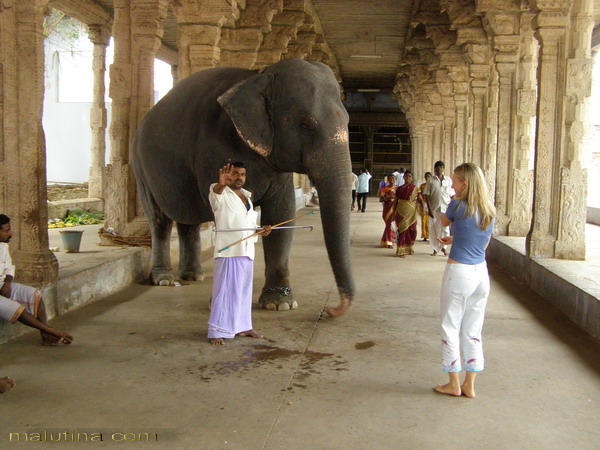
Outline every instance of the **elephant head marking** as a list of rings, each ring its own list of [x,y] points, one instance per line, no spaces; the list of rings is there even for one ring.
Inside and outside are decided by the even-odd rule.
[[[261,73],[253,76],[236,84],[216,99],[229,115],[239,135],[243,141],[258,153],[265,157],[269,156],[273,147],[274,133],[272,125],[269,101],[271,97],[271,87],[274,75]]]

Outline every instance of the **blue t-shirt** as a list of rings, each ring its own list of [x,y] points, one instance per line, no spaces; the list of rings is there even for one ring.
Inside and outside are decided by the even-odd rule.
[[[493,230],[495,218],[486,230],[481,230],[478,225],[478,218],[475,216],[463,216],[467,206],[465,202],[455,199],[449,203],[446,212],[446,217],[454,222],[450,225],[453,238],[452,246],[449,257],[458,262],[471,265],[479,264],[485,261],[485,250]]]

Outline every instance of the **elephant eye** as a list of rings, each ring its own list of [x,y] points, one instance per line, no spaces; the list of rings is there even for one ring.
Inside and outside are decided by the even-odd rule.
[[[318,125],[316,120],[312,118],[306,117],[308,118],[303,118],[300,124],[300,127],[302,131],[312,132],[316,130],[317,126]]]

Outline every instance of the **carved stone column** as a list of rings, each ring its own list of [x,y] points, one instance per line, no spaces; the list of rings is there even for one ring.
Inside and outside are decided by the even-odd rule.
[[[471,159],[471,153],[472,149],[467,147],[468,120],[469,114],[469,78],[467,64],[463,61],[463,65],[453,65],[448,67],[448,72],[450,77],[454,83],[454,102],[456,106],[455,137],[454,161],[445,161],[447,167],[450,171],[456,166]]]
[[[224,26],[221,31],[221,39],[219,44],[221,49],[221,58],[218,66],[230,66],[246,68],[252,68],[257,60],[257,53],[263,41],[264,35],[271,31],[271,21],[276,13],[281,12],[283,8],[283,0],[247,0],[246,7],[239,20],[235,22],[232,26]]]
[[[495,65],[499,75],[498,134],[496,162],[496,189],[495,202],[497,210],[497,215],[495,233],[506,236],[509,222],[508,209],[508,181],[510,169],[510,158],[512,138],[514,111],[515,106],[513,101],[514,95],[514,77],[518,52],[519,35],[502,35],[494,37],[495,55]]]
[[[538,91],[536,145],[534,180],[533,217],[532,225],[527,237],[526,246],[528,256],[535,258],[551,258],[555,256],[555,244],[558,227],[559,192],[562,184],[561,174],[559,170],[563,112],[564,78],[566,67],[566,57],[565,38],[570,2],[566,0],[536,0],[535,3],[540,11],[534,22],[536,36],[540,43],[538,78]]]
[[[0,3],[0,82],[0,111],[3,133],[0,143],[0,176],[1,180],[0,203],[3,212],[11,218],[11,226],[15,235],[10,244],[12,256],[17,268],[16,279],[21,282],[46,283],[55,280],[58,272],[58,262],[48,247],[45,140],[42,125],[42,110],[44,90],[44,40],[42,32],[42,24],[47,5],[46,0],[28,0],[10,1],[6,0]]]
[[[296,36],[296,39],[291,40],[288,45],[286,52],[282,55],[282,59],[296,58],[305,59],[311,54],[313,46],[317,40],[317,35],[315,31],[315,26],[313,17],[309,14],[305,14],[303,23],[298,29]]]
[[[284,1],[284,10],[280,13],[275,15],[271,23],[271,31],[265,35],[257,54],[256,61],[253,68],[258,69],[262,69],[281,60],[282,55],[286,50],[289,43],[292,39],[296,39],[298,28],[305,21],[304,0]]]
[[[167,0],[115,0],[113,30],[115,49],[114,63],[110,66],[110,95],[112,99],[112,117],[110,129],[111,149],[110,164],[107,168],[107,188],[105,228],[113,228],[118,235],[139,235],[147,232],[147,224],[137,200],[135,182],[129,162],[130,142],[140,121],[154,104],[154,57],[161,43],[162,31],[162,20],[166,17]]]
[[[105,134],[107,123],[107,111],[105,105],[105,93],[106,50],[110,37],[110,30],[102,25],[90,25],[88,28],[90,39],[94,45],[92,66],[93,74],[93,93],[92,106],[90,112],[90,124],[92,131],[91,158],[91,166],[89,172],[89,178],[88,197],[95,198],[104,198],[105,148],[106,150]]]
[[[495,191],[497,148],[498,110],[498,73],[494,70],[491,74],[490,86],[488,100],[486,127],[486,145],[484,155],[483,153],[482,167],[486,180],[489,192],[493,201]]]
[[[179,76],[178,65],[172,65],[171,68],[171,74],[173,81],[173,86],[174,86],[178,83],[179,79]]]
[[[207,68],[216,67],[221,59],[219,44],[221,37],[221,31],[224,24],[229,23],[233,24],[240,14],[236,1],[220,0],[173,0],[173,10],[178,26],[179,75],[177,79],[181,80],[191,74]]]
[[[585,229],[587,205],[587,171],[581,164],[585,131],[587,127],[587,102],[591,92],[592,72],[591,39],[594,23],[592,17],[594,4],[592,0],[574,0],[571,9],[571,25],[569,31],[569,41],[568,58],[566,70],[565,115],[564,138],[562,142],[560,160],[561,164],[557,239],[555,246],[555,258],[585,260]]]
[[[486,113],[487,108],[490,70],[489,59],[489,48],[487,44],[470,44],[465,46],[465,52],[469,61],[469,71],[472,79],[471,84],[471,89],[473,96],[473,102],[472,113],[473,117],[472,138],[472,156],[471,161],[481,167],[484,151],[485,135],[487,114]]]
[[[508,214],[510,221],[508,228],[508,236],[526,236],[531,224],[531,192],[532,172],[529,167],[534,138],[534,120],[537,97],[536,83],[537,55],[538,44],[533,35],[531,24],[534,14],[524,12],[521,16],[519,67],[517,73],[517,104],[513,140],[513,149],[511,161],[512,171],[509,177],[509,191]]]

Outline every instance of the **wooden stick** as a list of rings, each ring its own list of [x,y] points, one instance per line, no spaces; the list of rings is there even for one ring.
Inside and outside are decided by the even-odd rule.
[[[246,240],[264,232],[264,230],[259,231],[239,240],[217,251],[220,253]],[[304,216],[310,215],[315,213],[315,211],[310,211],[308,212],[300,215],[292,219],[287,220],[272,226],[272,229],[298,219]]]

